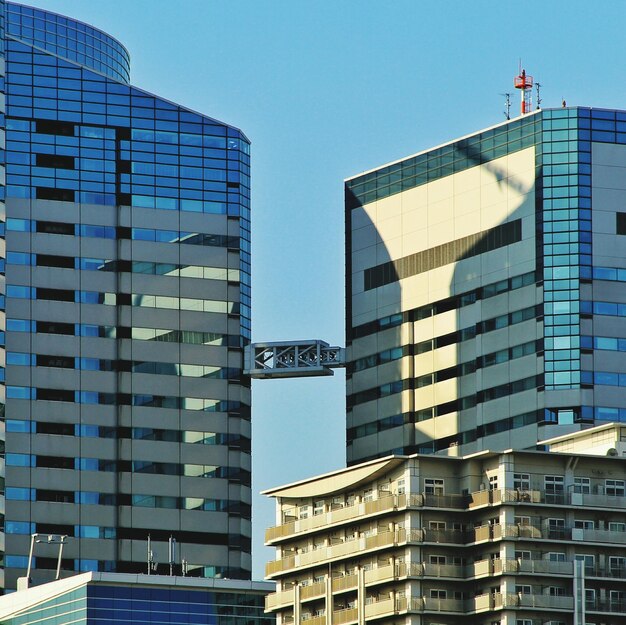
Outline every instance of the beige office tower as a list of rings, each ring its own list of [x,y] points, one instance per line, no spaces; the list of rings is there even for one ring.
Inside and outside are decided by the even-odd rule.
[[[267,564],[268,579],[277,581],[277,591],[266,598],[266,609],[277,614],[277,625],[592,625],[626,623],[626,426],[608,424],[545,441],[551,452],[528,450],[484,451],[464,456],[427,455],[389,456],[265,492],[276,499],[276,526],[267,530],[266,543],[276,547],[276,559]]]
[[[610,110],[568,108],[538,111],[346,180],[347,308],[347,459],[350,464],[391,454],[436,453],[459,455],[487,449],[532,448],[536,441],[601,422],[626,420],[626,237],[626,113]]]

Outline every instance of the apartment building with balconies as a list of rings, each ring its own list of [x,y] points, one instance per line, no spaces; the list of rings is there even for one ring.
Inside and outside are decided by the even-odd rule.
[[[264,492],[276,500],[276,526],[267,529],[266,544],[276,547],[276,559],[267,563],[267,578],[276,582],[277,590],[266,598],[266,610],[276,614],[278,625],[356,625],[373,624],[450,625],[473,623],[477,625],[626,624],[626,426],[606,425],[543,442],[551,451],[486,451],[459,457],[429,455],[389,456]]]

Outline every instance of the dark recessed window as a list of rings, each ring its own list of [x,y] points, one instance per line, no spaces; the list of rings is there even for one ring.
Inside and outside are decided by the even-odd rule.
[[[56,423],[41,421],[36,423],[36,432],[39,434],[47,434],[58,435],[73,436],[75,432],[75,428],[74,424]]]
[[[36,361],[38,366],[48,367],[63,368],[67,368],[74,369],[74,357],[51,355],[44,355],[38,354]]]
[[[74,469],[74,458],[55,456],[36,456],[36,466],[39,467],[49,468]]]
[[[36,132],[44,134],[50,134],[68,136],[74,136],[75,133],[74,128],[74,124],[66,122],[51,120],[38,120],[36,123]]]
[[[626,212],[617,212],[616,215],[616,233],[622,235],[626,235]]]
[[[47,389],[38,388],[36,391],[36,397],[40,400],[55,401],[74,402],[74,391],[58,389]]]
[[[36,501],[42,501],[64,503],[74,503],[74,492],[53,490],[37,489],[36,494]]]
[[[61,334],[64,335],[74,335],[75,331],[74,324],[58,322],[36,321],[36,329],[37,333]]]
[[[64,223],[59,222],[41,221],[36,221],[36,231],[40,233],[45,233],[69,235],[75,235],[75,228],[74,224]]]
[[[52,267],[69,268],[73,269],[75,264],[74,257],[70,257],[51,255],[41,254],[37,254],[36,259],[36,265],[41,266]]]
[[[73,290],[44,288],[38,287],[36,291],[37,295],[37,299],[44,300],[50,300],[70,302],[75,302],[75,295]]]
[[[74,202],[75,197],[75,193],[73,190],[65,189],[42,187],[36,187],[36,199],[50,200]]]
[[[41,167],[67,169],[75,169],[75,159],[71,156],[51,154],[36,154],[36,166]]]

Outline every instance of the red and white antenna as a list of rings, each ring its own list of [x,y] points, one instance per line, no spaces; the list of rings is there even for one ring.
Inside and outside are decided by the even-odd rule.
[[[533,77],[526,74],[525,70],[522,68],[520,73],[514,80],[514,88],[521,90],[521,114],[524,115],[531,112],[532,106],[532,99]]]

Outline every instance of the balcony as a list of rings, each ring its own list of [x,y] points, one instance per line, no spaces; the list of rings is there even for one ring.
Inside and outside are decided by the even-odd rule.
[[[334,611],[332,617],[332,625],[344,625],[348,623],[356,622],[358,619],[358,608],[349,608],[341,610]]]
[[[512,559],[503,560],[503,569],[505,573],[534,574],[542,574],[572,576],[574,571],[574,567],[573,562],[564,562],[539,559],[518,560]]]
[[[449,529],[442,530],[426,528],[421,530],[416,530],[415,540],[424,542],[433,543],[464,544],[467,542],[467,533],[462,530],[455,530]]]
[[[572,613],[574,609],[574,596],[557,596],[534,594],[521,594],[517,596],[517,606],[524,608],[549,609],[566,611]]]
[[[447,509],[460,511],[484,506],[516,503],[521,504],[568,505],[626,510],[626,497],[602,494],[578,493],[547,493],[542,490],[522,490],[505,489],[501,490],[481,490],[468,495],[451,494],[447,495],[439,494],[386,495],[377,499],[335,509],[303,519],[292,519],[280,525],[266,529],[265,544],[274,544],[287,538],[303,534],[317,529],[330,527],[351,521],[407,508],[428,508]]]
[[[449,613],[461,613],[465,612],[465,601],[460,599],[423,597],[416,602],[416,606],[412,609],[416,611],[424,612]]]
[[[294,590],[293,589],[285,591],[270,593],[265,597],[265,612],[268,612],[293,605],[294,601]]]
[[[365,608],[365,619],[370,619],[393,614],[397,612],[396,601],[392,598],[366,603]]]
[[[542,490],[516,490],[506,489],[503,493],[502,501],[506,503],[538,503],[552,505],[572,505],[584,507],[610,508],[623,510],[626,509],[626,497],[613,495],[584,493],[547,493]]]
[[[364,571],[364,580],[366,585],[372,585],[378,583],[390,581],[397,579],[397,568],[392,565],[385,566]]]
[[[596,612],[602,614],[610,613],[613,614],[622,614],[626,615],[626,599],[609,599],[603,600],[598,599],[594,600],[589,600],[585,601],[585,609],[587,613]]]
[[[582,529],[574,528],[572,531],[572,540],[581,540],[585,542],[608,542],[622,545],[626,544],[626,532],[619,532],[607,530],[591,529]]]
[[[356,589],[358,584],[358,577],[357,574],[347,575],[332,578],[332,592],[343,592]]]
[[[325,595],[326,586],[324,582],[317,582],[312,584],[300,587],[300,601],[308,600],[321,597]]]
[[[394,495],[390,494],[381,498],[356,504],[351,506],[342,507],[303,519],[294,519],[280,525],[268,528],[265,535],[265,544],[273,544],[283,539],[305,533],[322,527],[326,527],[373,515],[380,514],[407,507],[407,495]]]
[[[425,578],[450,578],[459,579],[465,577],[465,567],[459,565],[449,564],[442,564],[424,563],[421,565],[422,571],[421,575]]]
[[[402,529],[394,531],[383,532],[369,536],[363,536],[357,539],[323,547],[295,555],[290,555],[277,560],[268,562],[266,566],[266,576],[270,577],[297,568],[303,568],[309,566],[313,566],[322,562],[335,560],[344,557],[353,557],[364,552],[387,548],[411,541],[418,540],[421,536],[421,530],[406,531]]]

